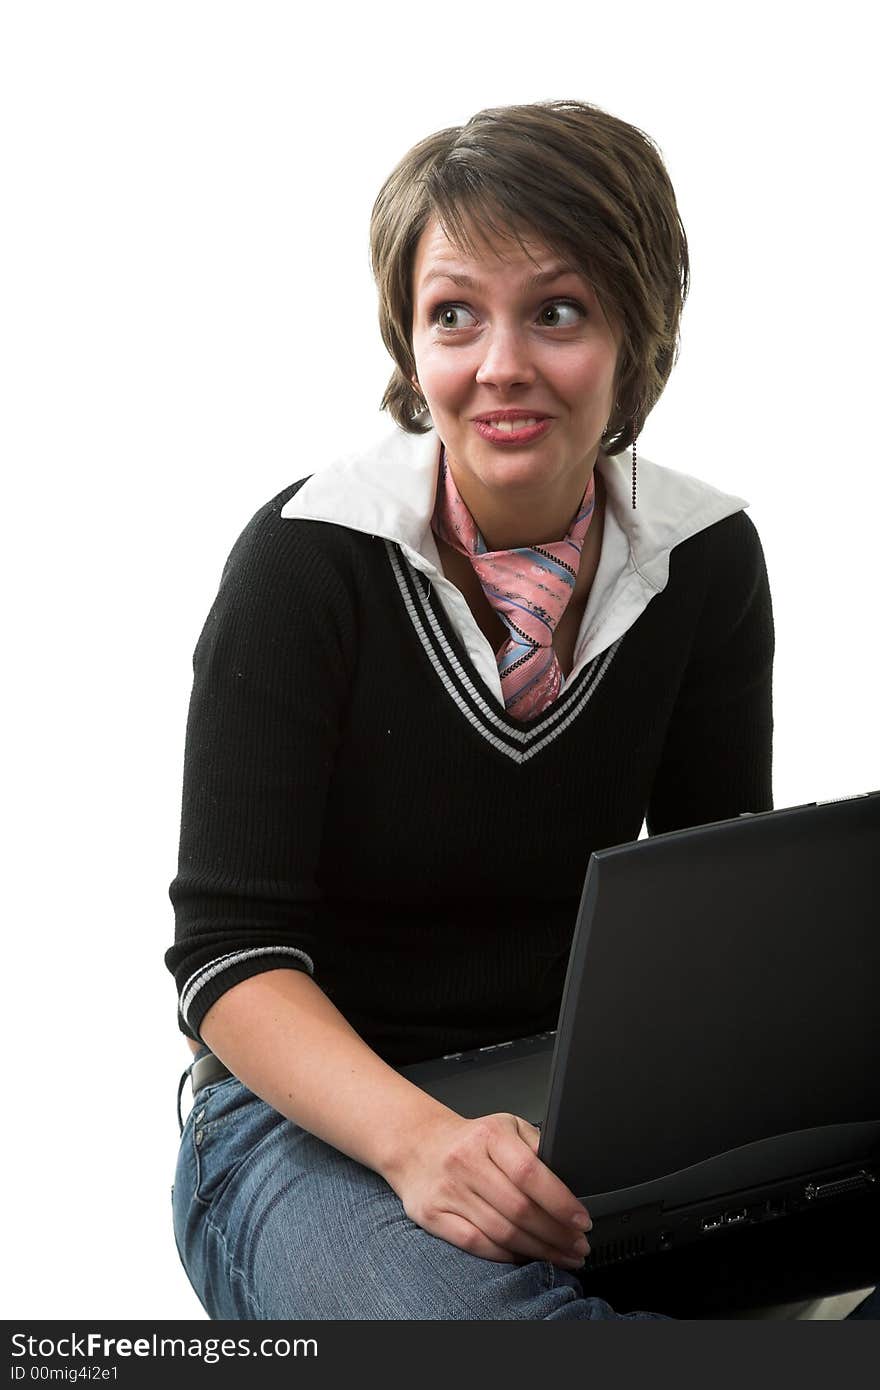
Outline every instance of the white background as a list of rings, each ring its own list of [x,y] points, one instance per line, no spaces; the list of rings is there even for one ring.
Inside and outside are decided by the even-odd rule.
[[[877,724],[877,313],[873,52],[856,3],[722,7],[674,4],[404,5],[304,11],[292,3],[6,3],[0,46],[2,336],[6,765],[4,1278],[5,1317],[161,1319],[203,1316],[175,1254],[169,1199],[177,1144],[175,1084],[190,1055],[176,1029],[173,983],[162,962],[174,928],[167,887],[175,872],[183,743],[193,649],[233,541],[256,509],[288,483],[391,427],[377,406],[391,369],[379,336],[368,254],[369,211],[383,179],[414,142],[487,106],[566,97],[591,101],[649,132],[666,158],[691,247],[693,287],[684,315],[681,358],[639,441],[641,454],[748,498],[766,553],[777,623],[775,797],[778,806],[880,788]]]

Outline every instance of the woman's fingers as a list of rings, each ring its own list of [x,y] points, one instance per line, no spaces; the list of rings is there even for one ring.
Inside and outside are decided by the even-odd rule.
[[[515,1263],[514,1253],[492,1241],[482,1230],[466,1218],[452,1211],[437,1212],[430,1226],[431,1233],[478,1257],[506,1263]]]
[[[498,1245],[534,1258],[553,1259],[561,1255],[570,1259],[578,1255],[582,1260],[588,1250],[584,1231],[573,1224],[570,1219],[559,1220],[537,1203],[527,1188],[514,1183],[490,1153],[491,1163],[482,1170],[479,1183],[469,1195],[469,1201],[464,1213]]]
[[[575,1257],[569,1252],[547,1252],[542,1248],[512,1250],[492,1240],[486,1232],[472,1221],[454,1212],[438,1212],[430,1227],[431,1233],[480,1258],[511,1264],[523,1263],[531,1259],[549,1260],[564,1267],[575,1269],[583,1265],[583,1256]]]
[[[508,1117],[514,1119],[515,1126],[492,1126],[489,1131],[487,1150],[494,1163],[507,1180],[504,1186],[504,1200],[511,1220],[531,1231],[538,1231],[559,1248],[567,1248],[576,1234],[581,1233],[591,1225],[590,1216],[564,1183],[539,1159],[528,1134],[523,1135],[522,1130],[526,1123],[517,1117]]]
[[[546,1260],[571,1267],[581,1267],[588,1252],[586,1238],[573,1230],[564,1233],[564,1244],[558,1244],[552,1234],[548,1236],[541,1227],[540,1212],[533,1223],[531,1217],[527,1217],[524,1224],[515,1222],[504,1214],[504,1202],[494,1194],[490,1202],[472,1192],[469,1197],[465,1211],[459,1213],[477,1229],[494,1249],[508,1252],[502,1255],[490,1255],[486,1257],[509,1260],[522,1259]]]
[[[574,1195],[537,1156],[538,1132],[527,1122],[507,1112],[469,1120],[449,1112],[434,1117],[393,1173],[393,1184],[408,1216],[425,1230],[482,1257],[507,1262],[534,1258],[551,1261],[573,1269],[582,1266],[587,1249],[583,1235],[590,1222]]]
[[[532,1258],[582,1262],[589,1248],[584,1238],[585,1225],[575,1225],[574,1214],[583,1211],[567,1187],[539,1160],[535,1152],[533,1127],[513,1115],[497,1114],[475,1123],[468,1149],[458,1156],[452,1200],[442,1205],[471,1221],[495,1246]]]
[[[537,1154],[540,1142],[540,1131],[534,1126],[520,1117],[514,1116],[519,1137],[523,1139],[531,1147],[533,1152]]]

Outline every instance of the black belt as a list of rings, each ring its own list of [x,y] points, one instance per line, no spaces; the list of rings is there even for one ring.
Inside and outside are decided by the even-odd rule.
[[[183,1091],[188,1074],[192,1083],[193,1095],[208,1085],[224,1080],[233,1075],[213,1053],[208,1052],[192,1063],[183,1072],[180,1078],[177,1096],[177,1117],[181,1135],[184,1128],[181,1105]]]
[[[232,1076],[233,1074],[214,1053],[209,1052],[194,1062],[190,1073],[193,1095],[203,1088]]]

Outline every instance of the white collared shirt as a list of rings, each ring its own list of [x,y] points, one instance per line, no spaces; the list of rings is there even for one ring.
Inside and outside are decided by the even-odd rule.
[[[280,516],[329,522],[398,543],[408,562],[430,580],[483,683],[504,709],[502,690],[495,655],[460,590],[444,575],[431,524],[434,509],[441,442],[433,426],[423,435],[411,435],[395,425],[392,433],[367,449],[346,454],[319,468],[284,506]],[[559,693],[574,681],[587,663],[621,637],[668,582],[670,553],[676,545],[709,526],[749,505],[743,498],[723,492],[691,476],[638,457],[637,509],[632,510],[630,453],[599,457],[596,466],[604,481],[607,497],[600,559],[580,625],[571,670]]]

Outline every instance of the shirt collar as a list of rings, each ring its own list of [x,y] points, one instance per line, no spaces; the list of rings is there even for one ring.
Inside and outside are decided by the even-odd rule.
[[[399,543],[414,566],[427,574],[442,572],[431,526],[439,465],[440,439],[432,425],[425,434],[412,435],[398,428],[371,446],[342,456],[317,470],[282,508],[281,517],[326,521]],[[607,501],[603,545],[619,554],[627,552],[633,569],[657,593],[668,581],[670,551],[678,544],[717,521],[750,505],[743,498],[722,492],[701,480],[638,456],[638,508],[632,509],[630,453],[626,451],[612,456],[599,454],[596,465],[605,483]],[[422,418],[430,424],[430,416],[424,411]]]
[[[495,654],[458,588],[444,574],[431,526],[439,467],[440,440],[426,411],[422,418],[430,427],[425,434],[413,435],[398,428],[373,446],[343,456],[312,474],[283,507],[280,516],[329,522],[398,543],[409,562],[428,577],[484,685],[503,711],[504,702]],[[630,455],[625,452],[612,456],[599,455],[596,465],[605,483],[606,501],[602,548],[575,645],[572,668],[563,683],[562,690],[574,682],[586,665],[625,633],[668,582],[671,550],[680,542],[748,505],[742,498],[722,492],[695,478],[638,457],[638,508],[632,509]]]

